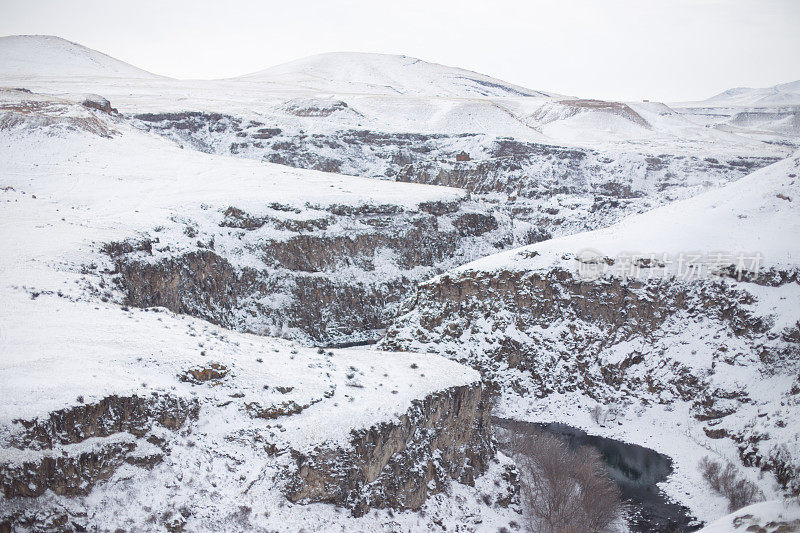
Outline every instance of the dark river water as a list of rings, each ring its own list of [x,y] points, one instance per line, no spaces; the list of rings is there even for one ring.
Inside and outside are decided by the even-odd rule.
[[[695,531],[701,527],[701,523],[692,517],[688,508],[671,501],[656,485],[672,473],[672,461],[669,457],[648,448],[608,438],[588,434],[582,430],[563,424],[554,423],[546,424],[521,422],[497,418],[493,418],[493,423],[501,432],[533,427],[560,436],[573,448],[581,446],[591,446],[599,451],[611,476],[616,482],[629,509],[627,516],[630,529],[634,532],[681,533]]]

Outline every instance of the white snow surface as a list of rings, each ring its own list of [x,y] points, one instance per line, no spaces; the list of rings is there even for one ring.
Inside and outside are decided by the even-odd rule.
[[[184,455],[150,474],[167,480],[177,472],[220,481],[221,487],[241,487],[219,458],[206,465],[205,450],[224,441],[224,435],[254,424],[291,446],[308,446],[325,439],[342,442],[350,429],[392,419],[425,393],[478,380],[477,372],[433,355],[391,354],[369,350],[335,350],[332,357],[282,340],[230,332],[199,320],[162,311],[125,310],[86,294],[86,265],[108,268],[98,250],[102,243],[131,237],[173,219],[204,220],[202,213],[236,205],[254,215],[277,215],[268,205],[277,202],[305,209],[307,205],[390,203],[412,208],[423,201],[459,199],[464,191],[321,173],[183,150],[166,139],[137,131],[118,120],[76,105],[82,93],[102,94],[124,113],[194,110],[230,112],[313,131],[358,128],[386,131],[451,133],[480,132],[534,141],[662,153],[785,155],[793,149],[761,141],[775,134],[715,125],[704,113],[727,107],[730,115],[749,107],[796,105],[797,83],[770,89],[734,90],[694,106],[696,114],[655,102],[628,103],[633,115],[601,108],[575,111],[563,96],[538,93],[467,71],[398,56],[335,54],[316,56],[231,80],[183,81],[159,77],[62,39],[44,36],[0,37],[0,85],[52,93],[46,96],[0,91],[0,245],[0,400],[0,424],[7,429],[14,418],[28,418],[108,395],[159,391],[202,396],[217,407],[200,415],[200,433],[208,437],[205,445],[181,448]],[[761,253],[763,267],[796,268],[800,260],[799,155],[794,155],[724,188],[626,220],[610,228],[549,241],[487,257],[458,270],[575,268],[579,252],[590,248],[603,257],[697,252]],[[502,406],[503,414],[523,419],[561,421],[609,436],[655,448],[676,458],[676,472],[664,486],[669,495],[689,504],[702,520],[722,515],[725,502],[708,491],[696,470],[697,459],[710,451],[698,424],[693,424],[688,403],[621,413],[625,425],[596,428],[589,417],[589,399],[575,395]],[[217,506],[205,510],[208,516],[240,502],[270,508],[271,515],[258,517],[256,526],[270,528],[413,531],[430,524],[420,514],[379,511],[356,520],[327,505],[285,506],[283,497],[260,481],[248,496],[224,489]],[[424,509],[451,528],[469,520],[470,529],[495,531],[517,517],[512,511],[481,505],[479,496],[500,476],[496,464],[474,489],[456,486],[453,495],[437,495]],[[132,500],[159,509],[164,500],[193,501],[197,489],[189,483],[160,492],[127,482],[124,472],[91,496],[106,518]],[[322,400],[281,425],[246,419],[234,404],[222,405],[235,392],[245,394],[243,401]],[[181,371],[216,361],[230,367],[232,379],[215,388],[197,388],[176,379]],[[327,117],[288,117],[285,104],[299,98],[316,102],[345,101],[349,111]],[[765,293],[759,304],[778,310],[776,329],[797,319],[797,290],[784,290],[780,299],[771,297],[772,288],[748,287]],[[790,385],[782,375],[779,383],[759,380],[754,395],[762,399]],[[276,466],[254,454],[248,483]],[[736,459],[733,444],[723,439],[713,454]],[[130,508],[124,518],[131,525],[146,518],[143,510]],[[23,100],[39,102],[36,110],[15,109]],[[278,385],[295,387],[286,395],[275,392]],[[733,373],[731,379],[746,380],[754,376]]]
[[[515,137],[520,140],[578,146],[630,149],[640,143],[639,149],[653,153],[786,155],[786,147],[755,140],[750,132],[707,127],[705,116],[682,117],[664,103],[627,103],[631,110],[645,120],[649,128],[613,110],[620,102],[608,102],[612,107],[563,112],[571,97],[521,87],[463,69],[434,64],[406,56],[343,52],[323,54],[301,59],[244,76],[222,80],[179,80],[157,77],[82,46],[51,36],[14,36],[0,39],[0,86],[27,88],[37,92],[92,93],[103,95],[124,114],[184,110],[232,113],[283,126],[290,125],[309,131],[326,131],[346,129],[368,129],[376,131],[452,134],[473,133]],[[285,113],[286,103],[297,98],[344,101],[350,110],[325,117],[298,118]]]
[[[800,105],[800,80],[795,81],[764,88],[760,88],[740,87],[729,89],[704,101],[716,105],[727,105],[755,107],[781,105]]]
[[[333,205],[392,204],[412,208],[429,201],[451,201],[464,197],[466,193],[460,189],[386,181],[299,169],[244,159],[218,156],[182,149],[164,138],[142,132],[112,118],[77,105],[73,99],[0,90],[0,111],[15,111],[20,102],[39,101],[44,108],[31,113],[24,110],[13,116],[20,117],[8,130],[0,133],[0,156],[3,162],[5,186],[24,187],[28,191],[58,202],[79,202],[83,207],[124,222],[126,232],[138,222],[150,226],[171,209],[199,210],[201,204],[224,208],[234,203],[256,215],[264,213],[273,202],[300,207],[310,204],[325,206]],[[82,120],[90,126],[104,129],[110,136],[105,137],[86,131],[76,131],[71,119]],[[42,127],[45,118],[53,123]]]
[[[327,408],[328,399],[294,418],[298,426],[284,435],[295,443],[314,437],[336,440],[344,438],[352,427],[364,427],[406,411],[411,400],[451,386],[479,380],[475,371],[434,356],[391,355],[365,350],[340,350],[330,358],[279,340],[229,332],[192,318],[126,310],[88,297],[83,290],[83,266],[104,261],[98,250],[102,243],[137,236],[137,232],[174,218],[238,205],[253,213],[274,212],[268,207],[273,201],[291,206],[380,203],[412,207],[423,201],[456,199],[464,195],[461,190],[390,182],[293,169],[247,160],[219,157],[181,149],[165,139],[146,134],[61,98],[38,98],[43,108],[0,130],[0,164],[2,168],[0,234],[4,251],[0,260],[0,296],[4,303],[0,312],[2,355],[0,362],[0,424],[10,428],[12,419],[29,419],[74,403],[79,395],[89,398],[178,387],[189,390],[175,380],[181,369],[215,360],[235,369],[238,385],[263,402],[276,394],[263,392],[263,385],[290,385],[296,390],[282,399],[305,403],[334,387],[355,400],[339,399],[341,410]],[[345,375],[350,365],[359,368],[358,379],[365,388],[348,386]],[[21,93],[3,92],[0,106],[13,106]],[[80,128],[86,125],[112,132],[108,138]],[[206,331],[207,341],[198,340],[192,330]],[[409,369],[416,360],[421,370]],[[264,364],[254,361],[261,354]]]
[[[0,79],[21,78],[91,77],[132,78],[142,79],[162,77],[143,70],[81,45],[58,37],[46,35],[20,35],[0,37]]]
[[[800,152],[724,187],[629,218],[604,229],[554,239],[485,257],[425,282],[432,285],[449,276],[470,278],[472,273],[549,272],[559,268],[578,273],[582,258],[595,260],[615,259],[616,265],[604,272],[605,277],[620,276],[620,257],[649,259],[676,258],[681,254],[702,256],[706,270],[737,265],[736,254],[761,254],[760,270],[796,270],[800,265]],[[780,498],[781,492],[771,476],[762,476],[757,468],[742,468],[735,445],[730,439],[710,439],[692,413],[692,402],[673,398],[667,403],[631,404],[626,391],[617,391],[619,397],[609,402],[616,411],[611,423],[597,424],[589,414],[598,403],[582,392],[552,393],[533,401],[527,396],[504,394],[493,411],[497,416],[532,422],[560,422],[596,434],[652,448],[673,458],[675,471],[660,487],[674,500],[688,506],[696,517],[706,522],[727,514],[727,500],[709,490],[696,465],[704,455],[740,465],[742,475],[760,486],[768,498]],[[427,306],[410,310],[408,323],[398,320],[399,337],[409,339],[407,349],[451,354],[457,359],[472,353],[488,353],[506,339],[536,346],[529,336],[545,341],[540,358],[555,366],[540,368],[541,372],[557,372],[564,349],[559,340],[573,324],[555,323],[545,330],[514,325],[514,316],[490,316],[470,322],[463,335],[451,341],[412,333],[419,327],[424,332]],[[752,424],[767,412],[787,423],[768,432],[792,456],[796,455],[798,426],[795,407],[784,406],[782,392],[789,390],[797,372],[789,360],[787,372],[764,376],[754,355],[754,361],[739,366],[717,364],[713,382],[720,388],[745,388],[754,404],[738,408],[731,426]],[[611,366],[634,353],[646,353],[653,366],[644,372],[655,379],[670,369],[661,358],[687,366],[697,376],[713,365],[711,345],[728,332],[706,330],[702,316],[691,320],[681,318],[665,323],[663,338],[639,339],[606,347],[602,361]],[[752,294],[754,302],[748,309],[768,318],[775,336],[800,321],[800,287],[793,282],[774,287],[732,280],[736,287]],[[653,268],[653,277],[680,278],[678,264],[667,261],[663,268]],[[733,352],[752,352],[737,336],[729,336],[725,344]],[[525,383],[526,372],[509,367],[503,378]],[[453,312],[441,326],[459,325],[464,318]],[[638,272],[628,272],[628,277],[648,278],[651,269],[643,268]]]
[[[303,58],[240,77],[245,80],[271,83],[278,85],[298,86],[322,93],[351,93],[418,96],[434,97],[439,96],[456,97],[527,96],[550,97],[550,94],[532,90],[489,77],[475,72],[428,62],[402,55],[347,52],[333,52]]]
[[[130,128],[120,120],[77,104],[83,97],[32,95],[15,91],[0,91],[0,246],[0,362],[0,439],[7,441],[23,428],[13,420],[44,418],[52,411],[98,401],[110,395],[146,397],[153,393],[201,400],[199,419],[187,430],[168,435],[173,451],[150,471],[125,464],[84,498],[61,497],[47,491],[36,503],[80,511],[91,508],[90,523],[142,531],[158,529],[156,521],[184,506],[193,510],[185,530],[374,531],[416,531],[436,520],[450,528],[467,523],[475,530],[495,531],[519,518],[519,509],[486,506],[482,498],[501,480],[503,457],[472,488],[454,483],[448,492],[429,498],[424,513],[375,511],[356,519],[347,510],[324,504],[298,505],[288,503],[280,488],[281,476],[293,463],[286,449],[309,451],[320,445],[349,447],[352,430],[397,420],[418,399],[447,388],[479,383],[479,372],[439,356],[357,349],[318,350],[279,339],[229,331],[208,322],[158,309],[129,309],[103,301],[86,288],[96,282],[95,270],[113,268],[99,250],[103,243],[129,237],[185,216],[202,221],[202,213],[238,205],[257,215],[297,217],[304,214],[270,209],[273,201],[307,211],[306,204],[393,204],[412,209],[422,201],[453,200],[465,195],[462,190],[389,182],[286,168],[280,166],[180,149],[168,140]],[[12,464],[46,455],[74,454],[90,448],[96,438],[40,452],[3,447],[0,460]],[[223,365],[230,372],[217,383],[194,385],[179,378],[189,369],[206,368],[212,363]],[[289,402],[306,407],[301,413],[272,420],[252,417],[247,404],[268,408]],[[107,438],[105,442],[136,442],[135,454],[148,455],[150,445],[124,432]],[[254,436],[268,440],[283,451],[276,457],[258,447]]]
[[[408,410],[413,400],[450,387],[478,382],[478,372],[436,355],[385,353],[364,349],[332,350],[333,355],[278,339],[232,332],[192,318],[166,312],[128,311],[98,302],[70,301],[66,297],[45,293],[33,299],[26,289],[4,287],[1,320],[5,327],[0,367],[0,425],[7,432],[15,419],[31,420],[55,410],[78,405],[79,395],[89,404],[111,395],[147,395],[153,392],[165,392],[185,397],[202,395],[204,410],[230,400],[233,393],[244,395],[215,416],[224,415],[226,423],[211,423],[203,430],[222,434],[233,431],[236,425],[252,425],[272,434],[274,422],[254,420],[240,412],[243,405],[254,401],[265,408],[292,400],[301,406],[318,401],[300,414],[280,418],[281,432],[272,439],[295,449],[305,449],[324,442],[347,447],[351,429],[366,428],[380,422],[390,422]],[[218,387],[196,387],[177,378],[191,368],[207,367],[213,361],[231,370]],[[65,273],[59,276],[63,292],[70,290],[76,276]],[[11,449],[2,449],[3,460],[22,455]],[[289,393],[278,392],[277,387],[293,387]]]
[[[576,271],[582,257],[600,257],[613,259],[624,256],[661,259],[666,254],[665,273],[676,274],[680,266],[674,259],[683,254],[687,257],[699,253],[711,261],[721,260],[717,266],[736,265],[740,254],[749,258],[761,254],[760,268],[792,269],[800,266],[800,226],[800,151],[790,157],[755,172],[729,185],[628,218],[612,226],[595,231],[558,238],[483,258],[458,268],[455,272],[504,269],[515,270],[542,270],[557,264]]]
[[[778,500],[772,500],[751,505],[738,510],[715,521],[702,528],[698,533],[730,533],[738,531],[759,531],[753,526],[762,527],[771,522],[795,522],[795,529],[800,523],[800,507],[795,503],[790,503]],[[771,527],[780,527],[776,525]]]

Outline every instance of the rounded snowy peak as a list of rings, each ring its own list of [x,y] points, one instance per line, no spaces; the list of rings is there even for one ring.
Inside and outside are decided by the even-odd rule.
[[[7,78],[20,78],[35,77],[42,78],[75,77],[151,78],[160,77],[102,53],[59,37],[44,35],[19,35],[15,36],[0,37],[0,76]]]
[[[756,107],[763,106],[800,105],[800,80],[764,88],[740,87],[729,89],[708,99],[707,102],[713,102],[716,104],[725,104],[743,106],[752,106]]]
[[[316,55],[286,63],[238,78],[243,80],[274,83],[283,85],[296,86],[320,92],[390,95],[461,97],[533,96],[549,98],[550,94],[529,89],[468,70],[431,63],[403,55],[347,52],[335,52]]]

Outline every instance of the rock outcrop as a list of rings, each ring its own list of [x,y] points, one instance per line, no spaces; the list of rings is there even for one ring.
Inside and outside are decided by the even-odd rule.
[[[631,370],[645,358],[643,353],[614,365],[600,364],[601,354],[607,347],[636,338],[652,340],[664,335],[668,322],[678,317],[705,317],[738,336],[753,340],[759,347],[763,362],[778,364],[797,348],[778,339],[768,342],[769,318],[754,314],[747,307],[754,297],[721,281],[704,284],[665,280],[646,281],[613,279],[586,281],[565,270],[542,272],[468,272],[455,276],[446,274],[419,286],[416,294],[404,304],[404,313],[391,326],[381,345],[393,349],[407,349],[441,344],[437,351],[477,367],[492,381],[506,369],[522,369],[531,377],[527,393],[539,395],[580,389],[599,397],[614,393],[624,385],[633,393],[644,388],[649,393],[668,392],[669,396],[692,398],[700,382],[685,371],[687,381],[678,378],[682,373],[664,375],[670,383],[649,375],[643,383],[642,376]],[[519,339],[536,330],[545,330],[542,334],[528,337],[526,341],[515,340],[512,330],[520,333]],[[476,342],[461,346],[457,342],[467,334]],[[481,328],[481,318],[492,316],[492,324]],[[572,324],[565,330],[559,330],[559,324]],[[560,359],[563,363],[554,368],[550,364]]]
[[[799,315],[794,305],[800,285],[796,242],[768,238],[776,223],[786,231],[797,231],[800,220],[795,206],[777,195],[791,197],[798,186],[796,178],[800,158],[795,155],[725,187],[628,219],[617,225],[581,235],[559,238],[482,259],[421,284],[386,333],[382,348],[438,353],[479,369],[487,382],[501,395],[500,408],[525,410],[531,396],[562,411],[564,397],[583,403],[585,409],[606,409],[624,413],[683,409],[691,416],[692,436],[709,447],[708,439],[731,438],[743,463],[772,471],[777,481],[793,495],[800,493],[800,464],[796,459],[798,428],[788,421],[796,419],[800,403],[794,383],[800,366]]]
[[[180,457],[189,453],[186,445],[200,449],[208,461],[234,459],[242,453],[198,434],[189,440],[176,441],[173,437],[176,430],[190,436],[200,409],[211,410],[226,406],[206,397],[205,402],[155,394],[150,397],[108,397],[96,403],[59,410],[42,419],[18,421],[20,428],[4,446],[0,473],[4,502],[0,515],[0,531],[65,531],[91,529],[93,504],[87,498],[96,486],[145,475],[140,469],[150,470],[166,460],[161,476],[182,464]],[[321,442],[310,448],[296,448],[271,441],[260,422],[253,423],[254,431],[233,432],[224,439],[242,444],[279,472],[276,484],[292,503],[324,502],[347,508],[357,517],[375,508],[418,509],[429,497],[442,491],[453,481],[470,484],[485,471],[494,455],[488,397],[479,382],[442,389],[413,401],[409,410],[395,419],[366,428],[353,429],[346,446]],[[266,418],[278,420],[278,429],[303,409],[281,412]],[[249,468],[246,462],[235,459],[229,468],[241,468],[240,484]],[[156,520],[170,529],[176,517],[168,513]],[[205,386],[211,380],[224,378],[216,367],[219,377],[196,381],[196,385]],[[176,523],[184,524],[191,513],[187,509]],[[116,476],[121,466],[138,467]],[[254,414],[248,420],[258,421],[261,416]],[[289,394],[293,387],[278,387]],[[250,490],[242,485],[236,491]]]
[[[234,207],[213,215],[213,224],[200,226],[196,220],[181,221],[171,233],[162,228],[152,231],[149,237],[136,241],[109,243],[102,249],[113,262],[111,278],[123,295],[122,303],[139,307],[157,306],[205,319],[224,326],[250,332],[288,336],[311,343],[335,346],[377,341],[402,300],[414,290],[415,283],[458,264],[503,247],[515,241],[512,222],[500,214],[475,212],[472,202],[421,203],[414,211],[397,205],[349,207],[341,206],[297,209],[304,217],[291,218],[299,213],[276,206],[271,216],[254,216]]]
[[[0,514],[0,529],[14,530],[14,526],[26,529],[64,531],[80,529],[80,522],[75,522],[75,517],[52,508],[43,509],[41,513],[33,513],[37,499],[49,491],[57,496],[80,497],[88,495],[94,486],[110,478],[124,464],[151,469],[169,453],[173,433],[191,424],[198,417],[199,401],[154,393],[149,396],[110,396],[91,404],[82,404],[52,412],[45,419],[15,420],[15,426],[3,443],[0,462],[0,477],[5,503]]]
[[[290,119],[282,121],[278,115],[268,124],[264,120],[221,113],[177,111],[140,114],[129,117],[138,127],[161,134],[186,146],[209,153],[230,154],[300,168],[410,182],[462,188],[497,205],[516,220],[531,223],[543,235],[562,235],[606,226],[624,217],[737,179],[779,159],[771,156],[705,156],[665,153],[647,153],[628,146],[623,152],[522,141],[508,137],[497,137],[481,134],[437,134],[399,133],[339,128],[335,131],[308,132],[298,129]],[[285,106],[289,114],[308,113],[302,116],[323,116],[344,110],[355,113],[343,102],[304,106],[291,101]],[[631,116],[635,123],[645,121],[625,104],[585,100],[561,102],[570,110],[610,105],[613,112]]]
[[[800,363],[800,343],[793,339],[797,324],[775,332],[773,318],[755,312],[757,299],[744,288],[721,279],[689,282],[675,279],[627,280],[608,278],[593,281],[582,279],[570,271],[556,269],[542,272],[506,271],[468,271],[454,275],[446,274],[420,285],[415,295],[403,304],[402,313],[390,326],[380,346],[385,349],[436,352],[479,369],[488,385],[497,393],[544,398],[552,394],[582,393],[604,405],[635,401],[659,403],[688,402],[710,437],[734,439],[744,463],[773,471],[781,484],[796,495],[800,489],[800,467],[768,433],[781,432],[786,425],[785,405],[796,405],[799,397],[787,390],[775,401],[756,409],[748,390],[714,378],[721,368],[758,366],[765,375],[786,374]],[[761,279],[779,290],[797,284],[796,272],[775,272]],[[685,333],[688,329],[696,342],[687,361]],[[748,415],[753,417],[751,423],[741,423]]]
[[[343,449],[323,446],[310,452],[291,452],[297,466],[287,482],[287,495],[291,501],[332,503],[352,509],[356,515],[364,514],[371,508],[418,509],[430,495],[443,491],[451,479],[470,484],[486,469],[494,451],[491,435],[490,406],[486,392],[478,385],[451,388],[415,401],[409,411],[397,420],[352,433],[351,448]]]

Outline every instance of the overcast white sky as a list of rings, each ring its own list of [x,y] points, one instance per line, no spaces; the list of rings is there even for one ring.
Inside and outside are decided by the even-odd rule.
[[[179,78],[218,78],[243,74],[311,54],[332,51],[355,51],[406,54],[430,61],[471,69],[528,87],[586,97],[675,101],[704,98],[734,86],[767,86],[800,79],[800,0],[529,0],[525,1],[415,0],[330,0],[230,1],[0,0],[0,34],[52,34],[70,39],[156,73]]]

